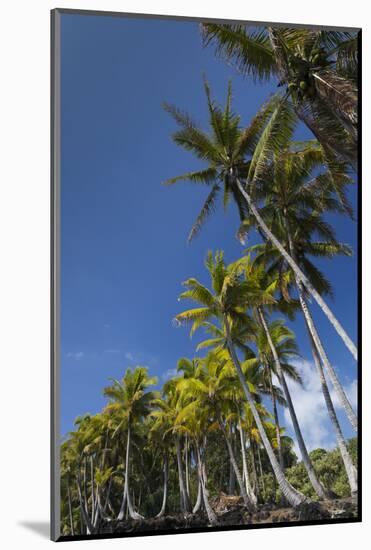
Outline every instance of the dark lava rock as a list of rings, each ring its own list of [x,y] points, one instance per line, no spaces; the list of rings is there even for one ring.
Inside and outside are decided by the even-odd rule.
[[[304,502],[298,506],[295,510],[295,512],[299,521],[308,521],[330,519],[331,517],[329,512],[317,502]]]

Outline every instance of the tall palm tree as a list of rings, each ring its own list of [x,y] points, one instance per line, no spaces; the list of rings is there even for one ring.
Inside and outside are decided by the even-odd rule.
[[[242,25],[235,25],[207,23],[202,25],[204,45],[214,44],[218,54],[232,61],[242,74],[251,76],[256,80],[278,80],[280,86],[285,86],[286,100],[291,102],[299,119],[305,124],[328,151],[351,163],[355,169],[357,161],[357,132],[358,110],[357,75],[358,54],[357,32],[326,31],[275,27],[249,27]]]
[[[309,147],[299,153],[288,150],[283,151],[266,170],[272,175],[269,184],[264,183],[260,192],[265,195],[266,205],[261,211],[267,222],[280,237],[290,251],[291,255],[307,274],[319,293],[332,294],[332,288],[330,283],[312,261],[311,257],[331,258],[338,254],[351,255],[351,249],[346,245],[338,242],[332,227],[323,219],[323,213],[329,210],[341,210],[341,206],[328,190],[325,177],[321,174],[307,181],[313,169],[318,168],[318,160]],[[312,349],[329,415],[332,421],[352,490],[356,492],[356,475],[340,429],[325,378],[322,371],[322,365],[328,374],[341,404],[353,428],[357,431],[357,418],[336,373],[327,355],[308,306],[305,289],[300,280],[293,274]],[[257,261],[261,261],[264,266],[270,266],[269,271],[282,273],[286,268],[284,259],[270,245],[259,245],[254,248],[258,251]],[[314,241],[312,236],[316,233],[321,237],[322,241]],[[321,194],[316,192],[321,185]]]
[[[130,451],[132,431],[137,421],[142,419],[150,413],[152,403],[157,398],[157,394],[152,391],[148,391],[148,387],[157,383],[157,378],[148,376],[148,369],[144,367],[137,367],[133,370],[127,369],[121,381],[113,380],[111,385],[104,389],[104,395],[109,398],[110,402],[109,409],[118,412],[122,415],[122,422],[126,427],[127,436],[125,464],[125,481],[121,506],[117,519],[122,521],[125,511],[125,506],[127,505],[130,517],[133,519],[140,519],[143,517],[134,510],[131,500],[130,489]]]
[[[330,494],[318,479],[305,444],[286,380],[286,373],[295,378],[295,369],[286,363],[283,367],[275,344],[281,344],[292,334],[281,324],[276,325],[276,329],[281,329],[272,335],[268,327],[265,317],[264,304],[260,301],[253,305],[259,322],[258,327],[252,327],[258,344],[259,356],[263,364],[267,362],[267,355],[274,365],[274,371],[277,376],[283,391],[285,402],[288,406],[295,433],[302,456],[303,462],[313,487],[320,498],[330,498]],[[237,263],[246,281],[255,288],[255,293],[260,290],[265,299],[273,305],[274,299],[273,297],[282,278],[268,278],[265,274],[263,267],[255,265],[248,255]],[[280,451],[280,433],[277,410],[275,401],[277,393],[276,389],[272,384],[273,406],[276,422],[276,431],[279,455],[283,456]],[[282,359],[286,359],[290,349],[291,355],[297,351],[291,337],[291,342],[287,342],[286,357],[282,354]],[[236,341],[232,332],[232,342]],[[280,461],[281,468],[283,468],[282,457]],[[269,356],[266,351],[267,347],[269,351]],[[259,323],[261,328],[259,331]]]
[[[282,98],[275,96],[264,105],[245,130],[239,129],[239,118],[231,110],[231,88],[230,85],[224,111],[212,101],[209,88],[205,83],[211,131],[207,134],[198,128],[188,115],[169,105],[164,105],[181,128],[173,134],[174,141],[209,164],[206,169],[188,173],[168,179],[165,184],[173,184],[181,180],[189,180],[193,183],[211,185],[211,190],[190,232],[189,241],[195,236],[208,216],[213,210],[222,186],[224,190],[224,205],[228,204],[229,197],[232,195],[238,207],[241,221],[245,220],[250,213],[263,237],[274,245],[290,266],[298,279],[316,301],[353,356],[357,359],[357,348],[320,294],[280,241],[272,232],[261,215],[251,195],[266,169],[267,161],[272,155],[272,151],[278,153],[287,143],[288,136],[291,136],[295,125],[295,119],[291,106]],[[332,185],[338,190],[339,185],[338,181],[339,164],[332,162],[332,171],[337,176],[332,178]],[[319,153],[322,157],[323,162],[327,161],[323,149],[319,148]],[[243,186],[241,179],[247,177],[247,184]],[[248,154],[252,155],[251,160],[246,160]]]
[[[180,295],[180,299],[189,299],[201,303],[201,307],[190,309],[179,314],[175,318],[178,323],[192,323],[192,332],[202,325],[206,321],[215,318],[223,324],[226,334],[228,352],[235,368],[246,398],[249,404],[275,475],[283,493],[292,506],[298,506],[307,499],[287,481],[276,457],[261,420],[252,394],[243,372],[232,338],[231,333],[234,319],[238,319],[254,297],[257,301],[262,299],[261,293],[246,280],[241,281],[238,276],[238,262],[226,268],[222,252],[217,253],[214,259],[210,251],[206,260],[206,266],[211,277],[213,292],[193,278],[184,282],[187,290]]]

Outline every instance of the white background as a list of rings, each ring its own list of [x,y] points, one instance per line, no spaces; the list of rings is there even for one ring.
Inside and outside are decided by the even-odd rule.
[[[0,237],[1,241],[0,296],[0,340],[1,344],[0,399],[0,492],[1,544],[3,548],[38,548],[54,544],[48,540],[49,498],[49,81],[50,8],[60,7],[213,17],[363,27],[364,76],[363,83],[364,134],[363,227],[364,297],[363,341],[364,479],[364,520],[362,524],[287,528],[239,532],[145,538],[106,541],[76,542],[73,547],[117,547],[167,549],[176,544],[179,549],[204,546],[273,547],[277,550],[298,547],[303,550],[330,544],[339,550],[365,546],[367,538],[371,539],[369,490],[370,486],[370,367],[371,349],[370,316],[370,284],[371,276],[369,246],[371,229],[369,209],[371,205],[369,176],[370,172],[370,53],[371,49],[370,18],[366,13],[367,2],[361,0],[326,2],[322,0],[299,1],[273,0],[250,2],[199,0],[146,1],[100,0],[55,3],[47,0],[9,0],[1,6],[0,31],[0,104],[1,160]]]

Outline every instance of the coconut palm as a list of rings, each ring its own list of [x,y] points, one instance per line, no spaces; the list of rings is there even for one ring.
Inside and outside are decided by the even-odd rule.
[[[357,161],[357,133],[358,111],[357,76],[357,34],[353,32],[327,31],[271,27],[250,28],[243,25],[235,25],[207,23],[202,25],[204,45],[213,44],[218,54],[233,62],[240,72],[261,81],[272,79],[278,81],[280,86],[285,86],[286,100],[291,102],[299,119],[309,128],[325,149],[350,163],[355,169]]]
[[[265,173],[267,164],[273,153],[277,153],[287,145],[287,140],[291,137],[295,124],[295,119],[292,108],[283,98],[274,97],[262,107],[249,126],[245,130],[239,129],[239,118],[231,110],[231,93],[229,88],[226,106],[223,110],[212,101],[208,85],[205,83],[211,131],[207,134],[198,128],[188,115],[169,105],[164,105],[181,129],[173,134],[174,141],[209,164],[206,169],[188,173],[168,179],[165,184],[173,184],[181,180],[189,180],[195,183],[211,186],[211,190],[189,235],[189,241],[196,235],[209,214],[213,211],[217,197],[223,185],[224,193],[224,204],[227,204],[231,194],[238,207],[242,222],[250,213],[265,240],[272,243],[290,266],[305,288],[316,301],[356,360],[357,348],[318,291],[265,222],[256,205],[251,194]],[[338,192],[342,192],[343,170],[339,163],[331,162],[332,185]],[[317,146],[317,157],[321,156],[322,162],[327,162],[323,148]],[[241,179],[247,176],[247,184],[243,186]],[[245,160],[252,153],[251,160]]]
[[[200,408],[198,400],[191,394],[186,391],[186,387],[189,387],[192,377],[178,381],[178,388],[182,396],[182,406],[176,419],[177,430],[187,434],[192,440],[194,444],[196,452],[196,457],[198,484],[201,489],[201,500],[204,506],[210,525],[217,525],[218,521],[216,515],[211,506],[209,500],[209,492],[207,486],[207,477],[205,461],[205,455],[207,439],[207,433],[212,427],[209,415],[209,410],[206,408]]]
[[[198,302],[202,307],[190,309],[178,314],[175,319],[177,323],[192,323],[191,333],[205,322],[214,318],[222,322],[226,333],[228,352],[235,368],[246,398],[249,404],[276,477],[284,495],[293,506],[297,506],[305,501],[305,497],[291,486],[287,480],[277,460],[255,405],[254,399],[243,372],[232,338],[232,328],[234,319],[238,319],[253,299],[262,300],[262,292],[247,281],[241,281],[238,277],[239,262],[227,267],[224,262],[223,253],[219,251],[214,258],[210,252],[205,263],[211,277],[213,292],[193,278],[184,282],[187,290],[180,295],[180,299],[187,299]]]
[[[223,356],[219,353],[209,352],[205,358],[198,360],[198,366],[194,374],[194,376],[179,380],[178,387],[182,394],[196,404],[199,410],[206,411],[209,418],[213,418],[216,424],[222,432],[226,443],[230,459],[245,505],[251,510],[255,509],[256,502],[256,498],[252,491],[248,477],[245,477],[245,486],[238,465],[233,448],[229,431],[230,423],[230,410],[235,411],[236,407],[238,408],[238,401],[241,397],[237,395],[236,379],[233,367],[230,363],[229,357]],[[249,365],[243,364],[244,370]]]
[[[149,434],[149,441],[159,449],[163,457],[163,498],[160,511],[156,516],[157,518],[161,517],[165,514],[167,502],[169,474],[169,459],[170,449],[172,445],[172,438],[171,431],[173,427],[170,422],[170,417],[167,404],[163,399],[158,398],[152,403],[156,410],[152,410],[150,414],[153,419]]]
[[[331,284],[313,262],[312,257],[331,258],[338,254],[351,255],[351,249],[346,245],[338,242],[332,227],[323,219],[323,212],[342,209],[329,190],[323,173],[309,180],[312,169],[318,167],[318,160],[312,154],[311,147],[299,152],[285,151],[277,158],[268,170],[272,174],[271,185],[264,184],[260,192],[266,197],[266,205],[261,211],[268,223],[280,237],[290,251],[291,255],[306,273],[321,294],[333,294]],[[357,430],[357,418],[325,350],[308,306],[305,288],[294,274],[300,305],[306,324],[310,340],[324,395],[340,448],[353,492],[356,492],[356,477],[340,428],[331,400],[325,377],[322,372],[322,365],[328,374],[338,397],[354,429]],[[262,262],[264,266],[270,265],[270,271],[281,272],[287,268],[283,259],[270,245],[258,245],[254,249],[260,252],[257,260]],[[314,232],[322,237],[322,241],[313,241]],[[320,185],[322,190],[319,195],[316,191]]]
[[[182,405],[180,398],[180,393],[177,387],[178,380],[175,377],[165,382],[163,390],[164,399],[155,401],[155,403],[159,410],[155,410],[152,414],[163,423],[167,423],[168,427],[168,431],[172,436],[175,445],[178,473],[179,488],[180,504],[180,508],[182,512],[187,513],[191,512],[191,507],[189,494],[187,488],[183,465],[181,449],[181,441],[183,433],[178,426],[176,420],[181,409]]]
[[[283,452],[281,442],[281,428],[278,413],[277,392],[274,391],[273,376],[279,378],[270,344],[267,337],[266,329],[268,331],[279,360],[281,369],[284,375],[297,383],[302,384],[300,375],[294,365],[289,362],[293,357],[298,356],[298,350],[295,338],[293,332],[287,328],[282,320],[276,320],[270,323],[266,323],[266,327],[259,325],[255,335],[259,361],[262,366],[265,380],[266,388],[270,396],[272,403],[272,407],[276,429],[277,442],[279,458],[281,466],[284,470]],[[287,406],[287,402],[281,399],[280,404]]]
[[[127,369],[121,381],[113,380],[111,385],[104,389],[104,395],[109,398],[110,402],[109,409],[114,411],[120,414],[122,419],[120,423],[125,425],[127,438],[126,446],[125,469],[125,481],[121,506],[117,519],[119,520],[123,519],[125,511],[125,506],[127,505],[130,517],[134,519],[139,519],[143,517],[133,509],[130,492],[130,451],[132,431],[136,422],[142,419],[150,413],[152,403],[157,397],[156,393],[152,391],[148,391],[148,387],[157,383],[157,378],[148,376],[148,369],[144,367],[137,367],[133,370]]]

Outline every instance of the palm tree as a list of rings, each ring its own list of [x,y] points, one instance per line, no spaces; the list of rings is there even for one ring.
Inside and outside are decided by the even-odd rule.
[[[177,461],[179,486],[180,508],[183,513],[187,513],[191,512],[191,508],[190,499],[185,478],[181,450],[181,437],[183,434],[179,429],[176,420],[181,409],[180,391],[178,391],[176,378],[172,378],[165,383],[163,390],[164,399],[155,401],[155,405],[159,408],[152,413],[159,421],[168,424],[168,431],[173,437]]]
[[[174,117],[181,129],[172,135],[175,142],[208,163],[208,168],[167,179],[166,184],[173,184],[181,180],[189,180],[193,183],[211,185],[211,190],[189,234],[189,241],[197,234],[207,217],[213,210],[222,185],[224,189],[224,205],[228,204],[230,194],[235,199],[242,222],[251,214],[264,239],[272,243],[290,266],[305,288],[316,301],[352,354],[357,360],[357,348],[320,294],[280,241],[272,232],[265,222],[252,198],[250,189],[254,190],[266,169],[267,162],[271,157],[272,151],[278,153],[287,143],[288,136],[292,134],[295,124],[295,119],[291,106],[283,99],[275,96],[260,110],[246,130],[239,129],[239,118],[231,110],[231,88],[230,85],[224,111],[212,101],[207,83],[205,83],[211,129],[210,136],[198,128],[188,115],[169,105],[165,105],[166,110]],[[333,172],[339,173],[339,164],[332,162]],[[318,148],[323,162],[327,162],[322,148]],[[332,184],[338,189],[338,177],[333,177]],[[252,158],[248,163],[245,156],[253,151]],[[243,185],[240,180],[247,176],[247,184]]]
[[[184,378],[188,378],[194,376],[197,366],[198,360],[194,357],[191,361],[187,358],[183,357],[178,360],[177,365],[177,372],[182,372]],[[189,473],[189,446],[188,435],[189,434],[185,433],[185,446],[184,450],[185,460],[185,470],[186,488],[188,495],[190,494]],[[201,496],[201,485],[199,488]]]
[[[249,28],[243,25],[235,25],[207,23],[202,25],[204,44],[214,44],[218,54],[233,62],[242,74],[251,76],[256,80],[278,80],[280,86],[285,86],[286,93],[285,100],[291,102],[299,119],[305,124],[328,152],[334,154],[350,163],[355,169],[357,162],[357,147],[358,97],[356,84],[357,80],[357,34],[353,32],[327,31],[271,27]]]
[[[218,252],[213,259],[212,253],[208,254],[205,264],[211,277],[213,293],[195,279],[188,279],[184,284],[187,290],[180,295],[180,299],[189,299],[201,303],[201,307],[188,310],[178,314],[175,318],[177,323],[192,323],[191,333],[211,318],[215,318],[223,324],[226,334],[228,352],[235,368],[246,398],[249,404],[265,448],[269,457],[275,475],[283,493],[292,506],[298,506],[307,499],[289,484],[277,460],[255,405],[254,399],[243,372],[232,338],[232,328],[234,319],[238,319],[253,299],[261,300],[261,292],[254,287],[246,280],[242,281],[238,278],[238,262],[226,268],[223,257],[223,253]]]
[[[286,378],[287,373],[293,377],[298,376],[288,364],[284,369],[280,360],[279,349],[275,346],[283,343],[286,347],[286,357],[282,352],[282,360],[298,352],[293,339],[292,333],[280,323],[276,324],[276,331],[271,333],[266,318],[266,314],[264,308],[264,304],[258,304],[255,309],[263,334],[263,341],[261,338],[257,345],[263,347],[263,362],[267,357],[266,348],[268,347],[270,353],[270,357],[274,365],[274,369],[280,383],[290,415],[302,457],[303,462],[313,487],[320,498],[330,498],[330,492],[326,490],[318,479],[305,444],[287,383]],[[276,276],[272,277],[267,276],[263,265],[258,265],[252,261],[249,254],[242,260],[243,272],[245,279],[256,284],[266,295],[274,296],[280,284],[282,285],[285,277],[281,270],[281,277]],[[280,433],[277,429],[277,436],[280,448]],[[271,307],[277,305],[272,303]]]
[[[162,505],[160,511],[156,516],[156,518],[162,517],[165,514],[168,494],[169,468],[169,453],[172,442],[172,438],[171,431],[173,427],[170,422],[167,403],[162,399],[158,398],[152,403],[155,408],[150,414],[153,419],[149,435],[150,442],[156,446],[160,451],[163,457],[163,496]]]
[[[281,442],[281,430],[278,412],[278,401],[273,382],[273,376],[279,378],[274,359],[271,346],[268,340],[267,333],[268,332],[274,348],[279,359],[281,370],[285,376],[300,384],[303,384],[300,375],[295,367],[287,361],[298,355],[297,346],[294,335],[284,324],[283,320],[276,320],[270,323],[266,323],[266,327],[261,325],[258,327],[255,335],[259,361],[262,366],[266,386],[266,390],[270,396],[272,403],[272,407],[276,429],[279,459],[281,467],[284,468],[283,452]],[[286,400],[280,398],[279,403],[284,406],[287,406]]]
[[[137,367],[133,370],[127,369],[121,381],[113,380],[112,385],[105,388],[104,395],[109,398],[110,402],[109,409],[121,414],[121,423],[126,425],[127,435],[125,465],[125,481],[121,506],[117,519],[122,521],[125,511],[125,506],[127,505],[130,517],[133,519],[140,519],[143,517],[134,510],[131,502],[130,489],[130,451],[132,430],[138,420],[140,420],[150,413],[151,405],[157,396],[155,392],[151,391],[147,391],[147,388],[157,383],[157,378],[148,376],[148,369],[144,367]]]
[[[178,387],[182,395],[191,400],[199,410],[206,411],[209,418],[213,418],[216,424],[222,432],[226,443],[230,459],[245,505],[251,510],[255,509],[256,502],[256,498],[253,493],[247,476],[244,483],[237,462],[231,441],[229,430],[230,410],[235,411],[236,407],[238,408],[236,390],[236,383],[235,374],[226,358],[211,352],[209,352],[205,358],[198,360],[198,366],[194,374],[194,376],[179,380]]]
[[[207,438],[207,433],[211,428],[211,424],[207,408],[200,408],[198,401],[193,399],[193,395],[186,394],[184,390],[186,386],[190,384],[191,378],[179,380],[178,384],[178,388],[182,396],[182,406],[176,420],[177,430],[187,434],[193,440],[196,452],[197,473],[199,485],[201,489],[201,499],[204,505],[210,525],[217,525],[218,521],[216,515],[211,506],[209,500],[209,492],[207,486],[207,477],[205,461],[205,454]]]
[[[331,285],[309,257],[332,257],[338,254],[351,255],[351,249],[344,244],[338,242],[332,227],[323,220],[323,212],[330,210],[341,210],[341,206],[328,189],[326,174],[321,174],[308,181],[308,176],[318,165],[318,160],[309,146],[299,153],[288,150],[282,152],[268,169],[272,176],[270,185],[264,184],[261,192],[266,198],[266,206],[261,210],[268,223],[280,237],[290,251],[291,255],[307,274],[320,293],[333,294]],[[328,374],[335,390],[353,428],[357,431],[357,418],[334,369],[329,360],[307,304],[305,288],[294,274],[299,301],[304,317],[313,353],[329,415],[332,421],[352,490],[356,492],[356,474],[345,444],[322,369],[322,364]],[[259,245],[254,248],[258,253],[258,260],[265,266],[270,265],[269,272],[282,273],[286,268],[284,260],[270,245]],[[321,236],[322,241],[313,241],[313,232]],[[320,194],[316,192],[320,185],[322,190]]]

